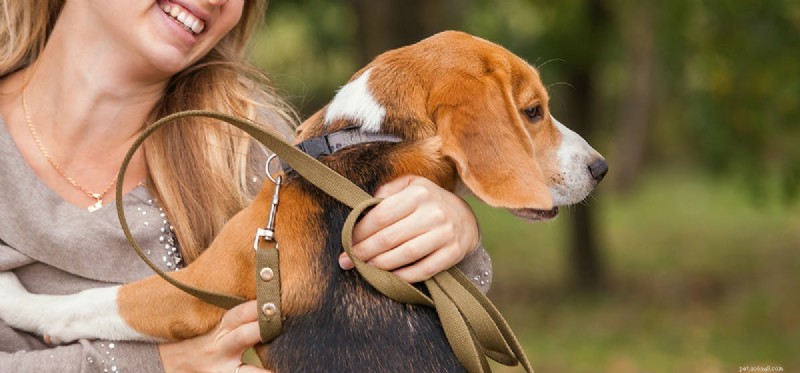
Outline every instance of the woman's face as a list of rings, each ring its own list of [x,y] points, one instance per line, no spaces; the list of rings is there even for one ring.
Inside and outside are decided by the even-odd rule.
[[[119,43],[119,47],[144,61],[166,76],[170,76],[184,69],[207,54],[240,20],[245,0],[104,0],[88,0],[84,1],[67,1],[63,13],[87,12],[75,18],[89,24],[95,33],[114,43]]]

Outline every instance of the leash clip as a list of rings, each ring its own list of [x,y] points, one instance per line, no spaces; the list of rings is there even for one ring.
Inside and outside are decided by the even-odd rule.
[[[258,228],[255,237],[254,241],[254,245],[253,247],[255,251],[258,251],[259,247],[259,238],[263,238],[266,241],[273,241],[274,239],[274,231],[268,229]]]
[[[254,250],[258,252],[259,246],[259,239],[262,238],[266,241],[274,241],[274,236],[275,218],[279,201],[279,194],[282,181],[282,176],[278,175],[276,179],[272,179],[275,184],[274,192],[271,204],[269,216],[266,227],[264,228],[258,228],[254,240]]]

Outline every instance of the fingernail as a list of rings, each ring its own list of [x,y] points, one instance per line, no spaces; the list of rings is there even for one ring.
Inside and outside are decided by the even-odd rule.
[[[348,256],[344,255],[345,256],[340,256],[338,260],[339,264],[342,269],[347,270],[352,269],[354,266],[352,262]]]

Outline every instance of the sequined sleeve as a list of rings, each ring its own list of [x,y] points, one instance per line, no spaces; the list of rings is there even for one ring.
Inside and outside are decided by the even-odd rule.
[[[129,372],[144,373],[163,373],[157,345],[144,343],[128,342],[91,341],[83,340],[71,344],[55,347],[46,346],[39,338],[23,332],[19,332],[12,329],[0,321],[0,351],[16,351],[14,352],[0,352],[0,371],[7,372],[26,372],[49,373],[79,372],[84,373],[125,373]]]
[[[492,264],[491,259],[488,253],[483,247],[481,243],[479,243],[476,249],[465,257],[461,262],[456,265],[478,288],[481,292],[485,294],[489,291],[492,279]]]

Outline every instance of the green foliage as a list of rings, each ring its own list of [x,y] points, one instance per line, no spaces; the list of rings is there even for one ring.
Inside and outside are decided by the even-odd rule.
[[[787,197],[796,197],[800,179],[800,149],[797,145],[800,138],[800,64],[800,6],[797,2],[775,0],[751,2],[711,1],[670,3],[659,24],[664,65],[663,78],[666,105],[671,109],[663,115],[683,133],[690,152],[711,171],[741,175],[753,190],[763,192],[776,182],[781,186],[778,192]]]
[[[266,25],[256,37],[252,55],[254,62],[270,74],[276,86],[304,115],[309,115],[319,109],[332,98],[335,92],[358,68],[352,41],[355,30],[354,14],[340,3],[321,0],[305,0],[303,1],[277,1],[271,4],[266,19]]]

